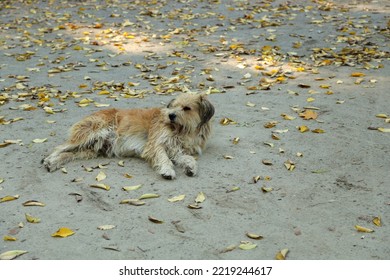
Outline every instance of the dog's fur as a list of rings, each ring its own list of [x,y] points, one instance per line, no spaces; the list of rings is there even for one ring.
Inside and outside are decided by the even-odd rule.
[[[174,169],[175,164],[184,168],[185,173],[189,176],[195,176],[198,171],[197,163],[193,155],[198,154],[200,155],[211,132],[211,119],[214,114],[214,107],[203,94],[189,94],[185,93],[172,100],[166,108],[134,109],[123,110],[119,109],[109,109],[96,112],[73,125],[70,137],[67,142],[59,146],[47,157],[43,161],[44,166],[51,172],[60,168],[67,162],[77,159],[83,159],[94,158],[100,155],[112,157],[119,157],[138,156],[148,161],[154,169],[166,179],[174,179],[176,175]]]

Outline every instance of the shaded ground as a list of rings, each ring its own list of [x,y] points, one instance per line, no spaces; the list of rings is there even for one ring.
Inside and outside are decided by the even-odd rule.
[[[389,153],[390,106],[389,81],[389,7],[386,1],[344,1],[337,5],[327,1],[187,1],[1,1],[0,7],[0,157],[0,225],[0,253],[12,250],[29,251],[19,259],[273,259],[281,249],[289,249],[287,259],[389,259],[390,158]],[[216,109],[214,134],[203,156],[199,158],[200,175],[192,179],[179,172],[176,181],[163,180],[140,159],[124,159],[124,166],[118,165],[120,159],[102,159],[69,163],[62,171],[48,174],[39,161],[67,137],[68,128],[83,116],[107,106],[125,108],[162,106],[182,91],[207,92]],[[145,205],[137,207],[119,203],[124,199],[140,197],[144,193],[155,193],[161,197],[147,200]],[[109,191],[89,187],[101,170],[108,177],[101,182],[112,187]],[[51,237],[60,227],[70,228],[75,234],[65,238]],[[206,195],[201,209],[188,208],[201,191]],[[45,206],[22,206],[28,200],[43,202]],[[238,245],[249,243],[258,245],[250,250],[241,250]],[[121,187],[140,185],[140,189],[126,193]],[[25,213],[41,220],[38,224],[26,221]],[[356,225],[375,230],[371,233],[357,232]],[[184,200],[170,203],[167,199],[184,194]],[[165,222],[161,224],[151,223],[149,215]],[[114,229],[98,230],[101,225],[115,225]],[[264,237],[259,240],[249,238],[247,232]]]

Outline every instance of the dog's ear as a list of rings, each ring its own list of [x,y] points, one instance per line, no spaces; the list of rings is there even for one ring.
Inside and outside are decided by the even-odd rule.
[[[167,108],[170,108],[175,100],[176,99],[173,99],[168,103]]]
[[[199,124],[199,128],[200,127],[209,121],[213,116],[215,112],[215,108],[214,107],[205,95],[200,95],[199,100],[199,112],[201,119],[201,123]]]

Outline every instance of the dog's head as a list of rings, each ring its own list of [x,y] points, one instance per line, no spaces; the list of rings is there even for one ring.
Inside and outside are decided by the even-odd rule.
[[[214,114],[215,110],[214,107],[207,98],[207,96],[203,94],[193,94],[183,93],[174,99],[170,102],[165,110],[167,122],[174,127],[187,130],[185,131],[194,131],[200,128],[204,125],[208,123]]]

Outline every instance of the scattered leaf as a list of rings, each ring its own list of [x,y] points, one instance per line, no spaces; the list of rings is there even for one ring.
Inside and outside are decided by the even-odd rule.
[[[353,72],[351,75],[351,77],[361,77],[365,76],[365,74],[361,72]]]
[[[257,247],[257,244],[247,241],[242,241],[240,245],[239,246],[240,249],[243,250],[251,250]]]
[[[19,250],[11,250],[13,251],[8,251],[1,254],[0,255],[0,260],[11,260],[17,257],[26,253],[28,253],[27,251]]]
[[[21,205],[26,206],[37,206],[44,207],[45,205],[44,203],[34,200],[30,200],[25,202]]]
[[[299,116],[306,120],[308,120],[313,119],[313,120],[317,119],[318,115],[315,111],[309,110],[305,110],[305,111],[299,114]]]
[[[115,225],[100,225],[102,226],[98,226],[97,229],[102,230],[108,230],[112,229],[116,227]]]
[[[372,222],[375,223],[373,224],[379,227],[383,225],[381,223],[381,219],[378,215],[376,218],[375,216]]]
[[[223,125],[227,125],[236,124],[238,123],[233,120],[229,118],[223,118],[222,120],[221,118],[220,124]]]
[[[64,227],[57,229],[57,232],[56,232],[51,235],[53,237],[59,237],[64,238],[72,235],[76,233],[75,232],[68,228]]]
[[[385,133],[389,133],[390,132],[390,128],[384,128],[380,127],[376,129],[379,131]]]
[[[100,184],[96,184],[90,185],[90,187],[103,189],[104,190],[108,191],[110,190],[110,186],[109,186],[105,184],[99,183]]]
[[[169,202],[175,202],[180,201],[184,199],[186,195],[183,194],[183,195],[174,196],[174,197],[168,199]]]
[[[309,127],[305,126],[300,126],[299,125],[298,130],[302,133],[309,131]]]
[[[284,249],[282,250],[276,254],[275,259],[278,260],[285,260],[286,258],[286,256],[289,250],[288,249]]]
[[[42,138],[44,139],[35,139],[31,141],[34,143],[43,143],[47,141],[47,138]]]
[[[119,203],[122,204],[129,204],[135,206],[140,206],[145,205],[145,202],[138,199],[127,199],[123,200]]]
[[[132,191],[140,189],[143,185],[141,184],[137,185],[131,186],[126,186],[122,188],[124,191]]]
[[[257,234],[251,233],[246,233],[246,236],[252,239],[259,240],[263,239],[263,236]]]
[[[204,193],[203,192],[199,192],[196,198],[195,197],[195,202],[197,203],[201,203],[205,201],[206,197]]]
[[[148,216],[149,221],[154,222],[152,223],[160,224],[164,223],[164,221],[151,216]]]
[[[97,182],[98,180],[98,182],[103,180],[106,179],[107,176],[106,175],[103,171],[100,171],[96,177],[97,178],[95,178]]]
[[[160,197],[160,195],[152,193],[148,193],[141,195],[139,198],[139,200],[147,199],[151,199]]]
[[[320,128],[312,130],[313,133],[322,134],[320,133],[324,133],[326,132],[322,129],[318,129]]]
[[[355,225],[355,229],[359,232],[371,233],[375,231],[374,230],[367,228],[357,225]]]
[[[40,223],[41,219],[36,217],[34,217],[26,213],[25,216],[26,220],[30,223]]]
[[[0,198],[0,203],[5,202],[12,201],[17,199],[21,196],[17,195],[13,195],[15,196],[7,196]]]
[[[17,241],[17,238],[13,236],[12,236],[7,235],[3,237],[3,240],[6,241]]]
[[[271,192],[273,189],[274,188],[268,187],[263,186],[261,189],[264,193]]]

